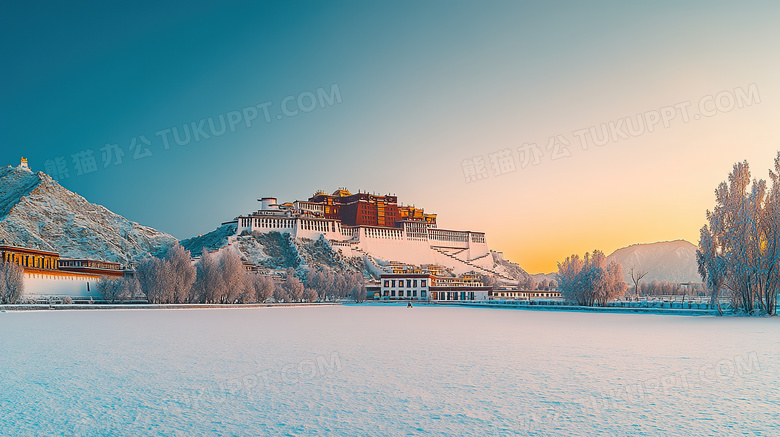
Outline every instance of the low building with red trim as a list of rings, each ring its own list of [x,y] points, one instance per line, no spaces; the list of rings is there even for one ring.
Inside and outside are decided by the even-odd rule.
[[[61,259],[59,253],[8,245],[0,245],[0,260],[20,265],[24,271],[24,291],[23,298],[39,298],[68,296],[74,298],[102,298],[96,287],[98,281],[102,278],[119,278],[130,272],[117,263],[84,259]]]

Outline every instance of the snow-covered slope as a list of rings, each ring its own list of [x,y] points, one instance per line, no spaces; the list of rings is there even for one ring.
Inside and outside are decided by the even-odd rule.
[[[686,240],[675,240],[677,241],[662,242],[647,244],[637,244],[616,250],[615,252],[608,256],[608,261],[617,261],[622,265],[627,283],[631,283],[630,272],[631,267],[636,271],[647,271],[648,273],[642,280],[646,283],[656,279],[660,281],[665,280],[672,283],[701,282],[701,278],[697,272],[696,253],[696,246]]]
[[[492,254],[494,266],[494,270],[504,276],[504,278],[496,277],[502,284],[507,284],[516,285],[517,282],[521,280],[526,280],[530,275],[516,263],[510,261],[504,258],[502,252],[497,252],[493,251]],[[506,279],[506,278],[514,278],[512,281]]]
[[[291,239],[288,234],[282,234],[275,232],[251,235],[235,236],[236,224],[226,224],[209,233],[180,241],[181,245],[196,257],[201,255],[203,248],[210,251],[223,250],[229,246],[239,254],[244,261],[271,270],[283,270],[291,267],[297,269],[323,268],[327,270],[342,272],[358,272],[368,277],[371,273],[362,257],[346,256],[332,249],[327,241],[322,238],[314,240],[304,238],[300,239]]]
[[[136,261],[149,253],[156,253],[172,245],[177,240],[172,236],[138,224],[110,211],[103,206],[92,204],[82,197],[66,189],[43,172],[34,173],[22,168],[8,166],[0,169],[0,240],[6,244],[58,252],[62,257],[95,259],[118,262],[125,264]]]

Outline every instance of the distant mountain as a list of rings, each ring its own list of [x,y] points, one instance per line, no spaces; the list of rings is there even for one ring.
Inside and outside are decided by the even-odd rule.
[[[529,275],[535,280],[537,284],[545,280],[552,281],[556,281],[556,274],[554,271],[553,273],[549,273],[545,274],[543,273],[533,274]]]
[[[92,204],[82,197],[66,189],[43,172],[34,173],[25,168],[8,166],[0,169],[0,243],[57,252],[65,258],[85,258],[125,263],[135,262],[149,253],[158,253],[174,244],[176,239],[172,236],[132,222],[100,205]]]
[[[630,271],[631,267],[636,271],[647,271],[648,273],[642,280],[645,284],[656,279],[660,281],[665,280],[672,283],[701,282],[701,278],[697,271],[696,253],[697,247],[693,244],[684,240],[673,241],[644,244],[636,244],[617,250],[607,257],[608,262],[614,260],[622,265],[626,282],[631,284]]]

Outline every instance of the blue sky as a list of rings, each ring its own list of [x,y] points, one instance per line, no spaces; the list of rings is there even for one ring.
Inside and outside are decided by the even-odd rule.
[[[676,2],[357,2],[215,2],[104,4],[43,2],[1,6],[0,35],[3,56],[0,136],[2,165],[15,164],[23,154],[36,171],[60,157],[70,175],[58,178],[64,186],[135,221],[183,238],[207,232],[234,216],[254,210],[259,196],[274,195],[284,200],[307,199],[315,190],[341,187],[397,194],[400,200],[439,214],[441,227],[487,230],[489,244],[531,271],[552,271],[555,262],[572,253],[598,249],[608,252],[628,244],[685,238],[695,242],[706,208],[713,207],[713,191],[737,160],[749,159],[758,177],[764,177],[779,146],[778,135],[780,56],[780,12],[776,3]],[[571,132],[648,111],[733,90],[753,85],[760,91],[760,102],[686,124],[678,118],[667,128],[586,150],[572,144],[569,157],[553,160],[545,145],[556,134],[573,140]],[[160,132],[227,117],[233,110],[243,115],[232,132],[164,147]],[[488,177],[467,183],[462,161],[481,156],[488,162]],[[517,170],[503,173],[490,168],[490,155],[505,149],[515,153]],[[517,148],[526,143],[538,144],[544,153],[539,163],[520,168]],[[72,156],[92,150],[98,169],[79,175]],[[261,113],[247,126],[243,109],[268,104],[270,122]],[[309,110],[310,97],[337,89],[340,100],[319,102]],[[114,143],[125,155],[104,164],[101,149]]]

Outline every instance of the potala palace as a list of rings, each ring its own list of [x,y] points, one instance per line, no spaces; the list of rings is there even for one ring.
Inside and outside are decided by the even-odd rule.
[[[344,255],[368,258],[372,265],[382,271],[389,271],[388,266],[400,263],[422,266],[441,266],[458,275],[471,272],[504,276],[494,270],[494,260],[483,232],[464,230],[441,229],[437,227],[436,215],[427,213],[421,208],[399,204],[396,196],[360,192],[353,194],[345,188],[341,188],[330,194],[320,190],[306,201],[279,203],[275,197],[264,197],[260,199],[260,210],[235,218],[236,235],[273,232],[288,233],[292,238],[316,240],[322,238],[328,241],[334,251],[340,251]]]

